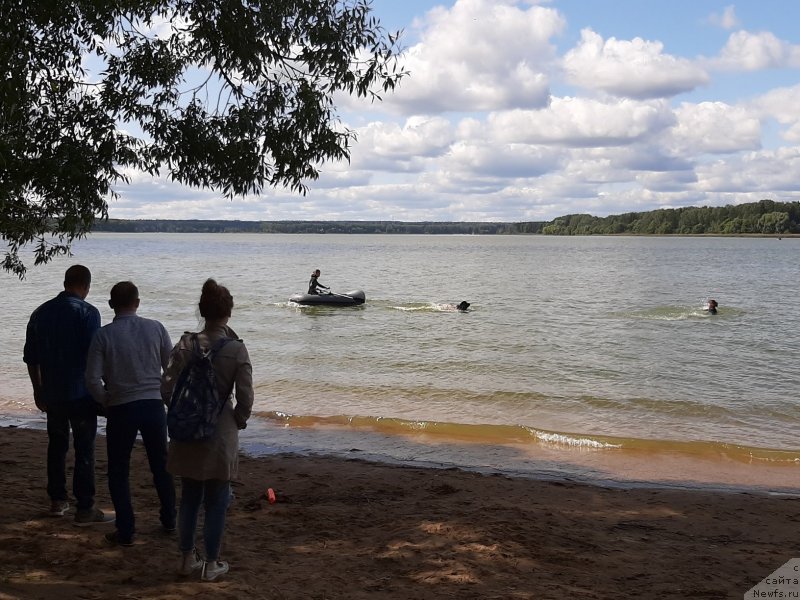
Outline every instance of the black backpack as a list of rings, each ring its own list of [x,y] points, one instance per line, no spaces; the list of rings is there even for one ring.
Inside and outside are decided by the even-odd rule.
[[[214,435],[218,419],[230,393],[220,399],[213,363],[216,354],[232,338],[221,338],[207,351],[203,352],[199,346],[197,334],[192,334],[192,357],[179,375],[171,396],[167,414],[167,422],[169,437],[173,440],[182,442],[207,440]]]

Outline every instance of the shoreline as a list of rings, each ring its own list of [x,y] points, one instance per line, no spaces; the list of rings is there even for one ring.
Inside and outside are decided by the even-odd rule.
[[[283,455],[330,458],[336,460],[360,460],[391,466],[442,470],[455,469],[481,474],[555,482],[572,482],[585,485],[622,489],[669,489],[751,493],[800,497],[799,464],[755,459],[748,461],[722,453],[691,454],[672,448],[666,451],[640,448],[592,447],[572,446],[555,443],[492,443],[417,432],[388,433],[365,427],[357,428],[323,423],[290,426],[255,414],[247,429],[240,432],[240,453],[254,459]],[[0,415],[0,427],[44,430],[46,421],[43,415],[6,415]],[[104,420],[100,419],[98,435],[103,435]]]
[[[262,445],[260,436],[294,452],[297,446],[296,438],[305,436],[304,447],[314,447],[318,453],[350,457],[353,445],[372,448],[371,460],[402,464],[432,466],[438,464],[480,472],[538,479],[569,479],[591,484],[619,487],[666,487],[774,491],[800,495],[798,451],[749,447],[732,443],[625,438],[591,434],[552,432],[517,426],[492,425],[488,426],[427,422],[421,428],[419,423],[400,419],[288,416],[270,412],[256,413],[255,426],[243,436],[253,445]],[[314,446],[317,436],[321,441]]]
[[[565,481],[547,481],[477,473],[456,469],[435,469],[374,463],[358,459],[282,454],[253,458],[242,455],[233,505],[229,511],[222,557],[231,562],[231,572],[216,585],[176,576],[177,541],[159,532],[157,502],[141,444],[133,450],[130,485],[137,513],[137,540],[132,548],[109,547],[103,540],[104,527],[76,528],[65,518],[47,518],[44,464],[46,433],[33,429],[0,427],[0,454],[4,466],[0,482],[5,508],[0,518],[0,598],[61,599],[65,597],[167,599],[211,593],[217,598],[373,598],[612,598],[739,597],[797,553],[796,529],[800,499],[753,494],[671,489],[612,489]],[[97,437],[97,502],[103,509],[110,509],[105,472],[105,439]],[[270,486],[279,499],[273,506],[260,498]]]

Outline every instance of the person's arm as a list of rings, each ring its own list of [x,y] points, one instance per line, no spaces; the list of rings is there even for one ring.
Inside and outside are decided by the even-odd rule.
[[[161,329],[161,337],[160,354],[162,370],[165,374],[173,348],[173,344],[167,331],[162,324]]]
[[[39,365],[28,364],[27,367],[28,372],[32,385],[35,404],[38,409],[42,412],[47,412],[47,407],[42,395],[42,382],[41,373]]]
[[[89,333],[90,338],[94,336],[101,327],[101,316],[98,309],[96,307],[92,307],[93,310],[90,313],[89,318],[87,322],[87,329]]]
[[[41,412],[46,412],[47,408],[43,392],[43,383],[40,365],[36,328],[36,317],[37,311],[35,311],[28,323],[26,330],[26,337],[23,352],[23,360],[26,364],[33,391],[35,405]]]
[[[161,377],[161,387],[160,385],[162,399],[165,405],[169,406],[171,399],[172,393],[184,364],[181,355],[183,338],[181,338],[171,351],[169,357],[167,365]]]
[[[104,407],[108,407],[108,392],[103,382],[104,368],[104,350],[100,335],[95,335],[90,344],[87,356],[87,363],[85,375],[86,385],[89,392],[96,403]]]
[[[237,355],[237,369],[235,377],[235,395],[236,401],[234,409],[234,416],[238,429],[245,429],[252,410],[254,399],[254,393],[252,381],[252,367],[246,346],[242,343]]]

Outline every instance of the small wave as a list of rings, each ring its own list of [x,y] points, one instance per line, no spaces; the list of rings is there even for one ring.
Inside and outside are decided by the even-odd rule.
[[[648,439],[552,431],[521,425],[471,424],[366,416],[338,415],[326,416],[304,415],[291,415],[283,412],[269,411],[256,414],[265,419],[289,427],[307,428],[322,427],[344,427],[372,431],[386,435],[423,435],[446,441],[464,441],[482,444],[513,445],[537,444],[566,451],[625,451],[654,456],[675,454],[711,460],[730,460],[743,463],[794,466],[800,465],[800,450],[777,450],[716,441],[693,441]]]
[[[673,416],[677,418],[696,417],[718,421],[735,418],[737,414],[728,407],[709,404],[690,399],[656,399],[644,397],[631,397],[623,399],[617,399],[587,395],[582,395],[577,397],[581,404],[591,409],[606,410],[612,410],[620,413],[639,414],[643,417],[656,414]]]
[[[666,306],[640,310],[624,311],[613,313],[612,316],[634,319],[645,320],[670,321],[682,321],[696,319],[707,319],[713,317],[702,307],[672,306]]]
[[[267,305],[282,308],[299,308],[303,306],[291,301],[280,301],[278,302],[272,302]]]
[[[669,306],[653,307],[645,309],[638,309],[611,313],[611,317],[645,320],[668,321],[703,320],[710,319],[715,321],[727,318],[741,316],[745,311],[734,307],[726,306],[720,308],[717,314],[713,315],[706,310],[705,304],[697,306]]]
[[[456,305],[451,303],[435,303],[434,302],[421,304],[417,303],[406,305],[391,306],[390,309],[406,312],[423,312],[432,313],[445,312],[449,313],[458,312]]]
[[[551,433],[540,431],[532,430],[532,434],[539,440],[544,443],[557,446],[566,446],[580,448],[600,449],[609,448],[621,448],[622,444],[614,444],[584,437],[575,437],[570,435],[557,433]]]
[[[695,309],[665,308],[629,314],[631,318],[647,320],[680,321],[696,318],[704,318],[709,315],[700,309]]]

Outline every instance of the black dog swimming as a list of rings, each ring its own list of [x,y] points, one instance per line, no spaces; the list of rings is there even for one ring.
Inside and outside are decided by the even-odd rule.
[[[456,309],[463,312],[463,311],[467,311],[467,310],[471,304],[465,301],[461,301],[456,307]]]

